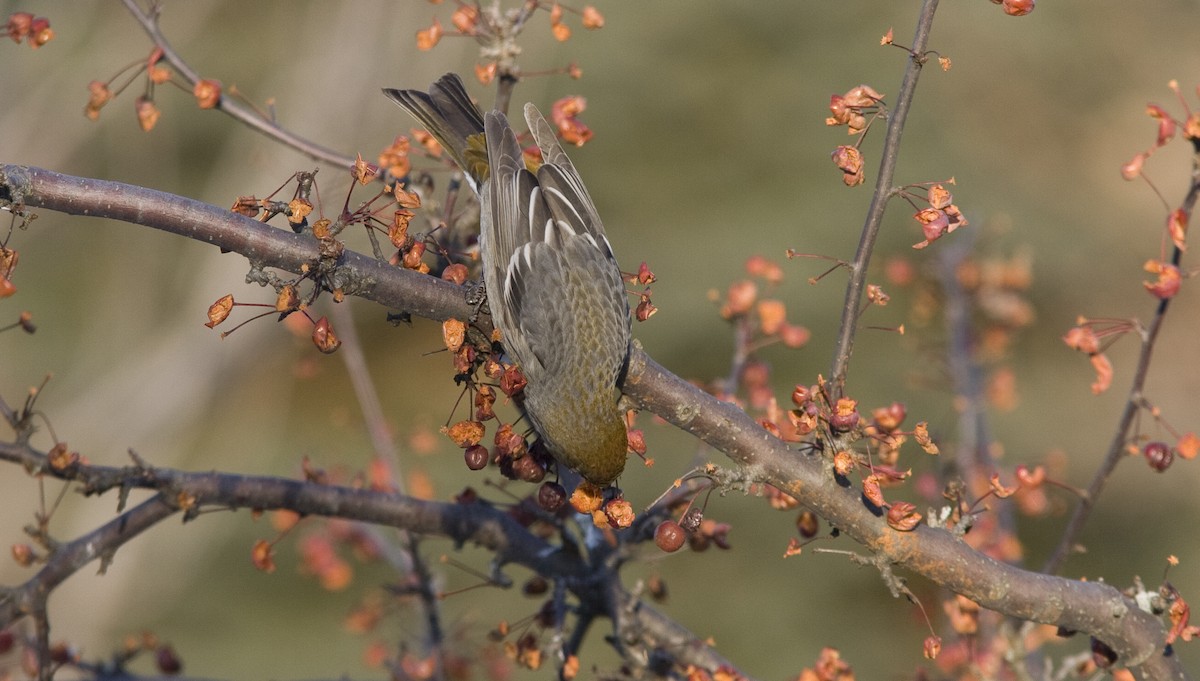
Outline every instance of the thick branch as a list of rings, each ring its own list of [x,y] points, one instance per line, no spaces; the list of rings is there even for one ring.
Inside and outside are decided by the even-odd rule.
[[[14,204],[48,209],[73,215],[110,218],[167,231],[241,254],[257,266],[276,268],[299,274],[303,266],[317,261],[317,247],[314,239],[272,227],[228,210],[163,192],[123,183],[70,176],[28,166],[0,165],[0,199]],[[390,266],[363,255],[347,250],[342,257],[336,281],[346,294],[359,296],[414,315],[437,320],[452,318],[466,319],[473,313],[459,287],[437,278]]]
[[[624,391],[644,407],[723,452],[744,467],[751,478],[772,483],[827,519],[834,527],[886,558],[1000,613],[1094,635],[1114,649],[1125,664],[1153,671],[1146,678],[1186,679],[1177,657],[1162,656],[1165,634],[1158,619],[1138,609],[1109,585],[1076,581],[1025,571],[991,560],[945,531],[923,527],[913,533],[896,532],[866,508],[857,492],[838,486],[821,458],[798,453],[770,435],[737,406],[716,399],[655,363],[639,347],[633,350]],[[115,183],[87,180],[20,166],[0,166],[0,197],[74,214],[115,217],[178,233],[239,252],[254,260],[293,271],[316,255],[314,242],[194,201]],[[347,251],[342,264],[349,278],[371,282],[353,292],[390,306],[437,319],[466,318],[470,311],[456,285],[384,265]],[[307,491],[322,512],[380,523],[397,510],[364,496],[348,506],[320,491]],[[447,533],[449,529],[419,525],[409,529]],[[501,555],[509,557],[507,544],[495,544]],[[404,512],[421,516],[417,505]]]
[[[913,532],[898,532],[867,510],[857,491],[837,486],[821,457],[801,454],[774,438],[735,405],[719,401],[671,373],[638,350],[629,372],[624,391],[647,409],[691,433],[744,466],[751,477],[779,487],[828,520],[834,527],[878,554],[988,608],[1007,615],[1091,634],[1117,651],[1125,665],[1144,665],[1147,678],[1176,679],[1188,678],[1177,658],[1163,656],[1165,634],[1157,617],[1140,610],[1113,587],[1100,583],[1076,581],[1027,571],[1004,564],[974,550],[947,531],[922,526]]]

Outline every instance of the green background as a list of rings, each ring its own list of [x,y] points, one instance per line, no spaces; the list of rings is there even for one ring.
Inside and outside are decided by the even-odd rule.
[[[521,66],[533,72],[578,62],[585,79],[539,78],[520,84],[514,100],[548,104],[564,94],[584,94],[594,142],[573,153],[626,270],[646,259],[659,277],[654,299],[661,312],[634,332],[655,358],[682,376],[708,381],[727,373],[733,337],[705,296],[737,278],[751,253],[782,260],[785,249],[850,258],[874,180],[882,128],[866,142],[867,186],[846,190],[828,156],[845,131],[823,126],[829,96],[864,82],[894,97],[906,61],[902,50],[877,46],[887,28],[909,43],[918,2],[602,2],[607,26],[597,33],[580,30],[564,45],[553,41],[543,12],[526,28]],[[1197,3],[1041,3],[1031,16],[1012,19],[986,0],[943,2],[930,45],[953,60],[952,70],[926,69],[905,135],[897,183],[957,177],[956,198],[988,252],[1032,252],[1037,321],[1011,350],[1021,403],[989,422],[1009,464],[1039,461],[1053,449],[1068,454],[1067,482],[1085,486],[1113,430],[1132,368],[1136,339],[1125,338],[1111,350],[1117,376],[1111,393],[1093,398],[1088,363],[1058,340],[1077,315],[1148,319],[1155,302],[1141,290],[1141,263],[1158,255],[1165,210],[1150,188],[1120,180],[1118,166],[1153,141],[1154,124],[1142,111],[1149,100],[1179,112],[1165,83],[1176,77],[1195,107]],[[39,402],[59,437],[96,463],[123,464],[129,447],[156,465],[296,476],[302,455],[330,468],[364,466],[372,451],[342,363],[267,321],[253,324],[224,341],[201,325],[207,305],[226,293],[266,300],[260,288],[243,285],[244,259],[142,227],[42,213],[29,231],[17,234],[19,295],[0,304],[0,322],[32,309],[38,334],[0,333],[0,394],[13,405],[48,372],[55,376]],[[297,574],[295,542],[283,542],[275,575],[257,573],[248,562],[252,542],[273,532],[246,514],[214,513],[184,527],[168,522],[122,549],[106,577],[85,569],[50,598],[54,637],[76,642],[87,656],[105,655],[128,632],[151,628],[181,651],[189,674],[223,678],[373,676],[360,662],[364,638],[344,633],[340,620],[362,594],[392,577],[380,565],[362,569],[349,591],[331,594]],[[43,49],[0,43],[0,161],[145,185],[227,207],[240,194],[265,195],[312,162],[220,115],[195,109],[190,94],[160,86],[161,121],[151,134],[138,129],[132,109],[140,79],[91,123],[82,116],[88,84],[149,53],[149,40],[116,3],[0,3],[49,16],[58,37]],[[368,158],[414,124],[378,93],[381,87],[423,87],[446,70],[469,74],[478,49],[470,39],[447,38],[432,52],[416,52],[413,35],[436,15],[449,28],[452,8],[419,2],[257,3],[188,1],[164,6],[162,30],[196,70],[275,107],[280,124],[329,147]],[[903,678],[919,664],[923,628],[911,605],[891,599],[877,575],[833,554],[780,559],[793,530],[793,514],[770,511],[759,499],[731,496],[710,501],[708,515],[733,523],[734,551],[663,556],[650,549],[628,578],[660,573],[672,588],[667,612],[764,680],[792,677],[826,645],[838,647],[863,679]],[[1170,578],[1189,597],[1200,593],[1195,462],[1181,462],[1161,476],[1136,459],[1120,467],[1082,539],[1090,553],[1070,562],[1063,574],[1127,586],[1136,574],[1157,585],[1167,554],[1183,559]],[[376,305],[350,300],[373,376],[400,444],[445,421],[458,392],[450,380],[436,324],[391,328]],[[953,433],[955,414],[936,349],[937,331],[916,329],[906,337],[864,331],[857,342],[850,389],[867,407],[898,400],[940,433]],[[783,264],[787,279],[776,293],[814,337],[804,350],[768,350],[779,396],[829,370],[844,277],[837,272],[813,287],[805,282],[826,266],[799,259]],[[1152,369],[1148,396],[1177,429],[1198,430],[1197,311],[1189,281],[1173,307]],[[631,466],[621,483],[636,508],[652,500],[703,452],[692,439],[643,417],[656,467]],[[513,593],[478,588],[444,602],[448,625],[475,642],[499,619],[518,620],[540,605]],[[0,544],[18,543],[37,506],[38,485],[11,466],[0,478]],[[484,479],[465,470],[458,452],[444,445],[434,454],[403,453],[406,469],[430,475],[440,499]],[[59,539],[74,537],[108,518],[116,501],[69,496],[51,526]],[[1176,144],[1153,159],[1148,172],[1172,204],[1182,195],[1190,168],[1186,145]],[[1039,566],[1066,520],[1063,514],[1019,522],[1029,565]],[[889,211],[876,265],[920,239],[905,204]],[[889,327],[904,322],[908,299],[899,292],[891,307],[869,312],[866,324]],[[318,175],[326,203],[339,206],[349,179],[336,168]],[[449,589],[475,584],[475,577],[442,565],[439,584]],[[932,612],[940,611],[938,591],[918,577],[911,582]],[[16,584],[32,573],[0,560],[0,584]],[[389,640],[419,631],[416,619],[380,632]],[[585,664],[610,662],[596,636]],[[488,556],[468,550],[455,558],[482,569]],[[1076,638],[1051,649],[1057,657],[1085,645]],[[453,551],[447,542],[427,542],[430,558]],[[927,268],[938,245],[913,259]],[[1141,432],[1170,438],[1147,419]],[[933,465],[910,454],[918,472]],[[826,547],[855,550],[847,539]]]

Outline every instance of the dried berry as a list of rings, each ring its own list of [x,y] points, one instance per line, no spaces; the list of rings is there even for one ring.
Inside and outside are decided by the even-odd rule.
[[[900,501],[893,504],[889,507],[887,514],[887,521],[889,526],[896,530],[904,532],[911,531],[918,526],[922,518],[921,514],[917,512],[914,504],[907,502]]]
[[[931,635],[924,640],[923,647],[924,658],[932,660],[936,659],[940,653],[942,646],[942,640],[940,637]]]
[[[535,596],[544,594],[548,591],[549,585],[545,578],[538,575],[534,575],[522,586],[522,592],[528,596]]]
[[[477,421],[464,420],[447,427],[443,427],[442,432],[446,435],[459,447],[468,448],[479,443],[482,439],[485,433],[485,428],[483,424]]]
[[[859,425],[860,417],[856,408],[857,404],[855,400],[846,398],[842,398],[837,401],[834,411],[830,416],[829,421],[830,428],[836,433],[845,433],[854,429]]]
[[[655,532],[655,543],[659,548],[665,552],[674,552],[679,550],[683,545],[686,539],[686,534],[681,526],[673,520],[666,520],[659,524]]]
[[[1035,6],[1035,0],[1002,0],[1002,7],[1005,13],[1011,16],[1023,16],[1032,12]]]
[[[1156,471],[1161,472],[1165,471],[1172,463],[1174,459],[1174,452],[1166,443],[1159,441],[1153,441],[1146,444],[1143,449],[1143,454],[1149,466]]]
[[[610,500],[604,506],[604,512],[610,526],[617,529],[623,529],[631,526],[635,518],[635,514],[631,505],[627,500],[620,498]]]
[[[211,328],[221,323],[228,317],[235,303],[233,295],[229,294],[221,298],[212,304],[209,309],[207,314],[209,321],[204,325]]]
[[[540,507],[548,512],[554,513],[561,509],[565,503],[567,498],[566,492],[561,484],[553,482],[544,482],[538,490],[537,501]]]
[[[570,503],[573,508],[580,513],[585,513],[590,514],[600,509],[603,502],[603,492],[601,488],[594,484],[584,481],[578,485],[570,497]]]
[[[518,478],[526,482],[535,483],[541,482],[545,476],[546,471],[545,467],[532,456],[523,456],[514,461],[513,468]]]
[[[341,344],[340,340],[326,317],[321,317],[316,323],[311,337],[312,341],[321,352],[327,354],[335,352]]]
[[[872,416],[877,427],[884,432],[890,432],[896,430],[904,420],[906,416],[906,410],[905,405],[894,401],[890,406],[873,409]]]
[[[477,444],[469,447],[464,451],[464,457],[467,467],[471,470],[480,470],[486,467],[489,459],[489,453],[487,448],[481,445]]]
[[[797,529],[800,535],[806,539],[811,539],[819,532],[819,520],[815,514],[810,511],[804,510],[798,516],[796,522]]]
[[[162,673],[170,675],[177,674],[181,671],[183,666],[182,661],[173,648],[169,645],[164,645],[155,650],[155,662],[157,667]]]
[[[669,592],[666,582],[658,575],[651,575],[646,582],[647,590],[653,600],[660,603],[666,602]]]
[[[793,390],[791,397],[793,403],[798,407],[804,406],[811,398],[811,392],[808,387],[797,384]]]

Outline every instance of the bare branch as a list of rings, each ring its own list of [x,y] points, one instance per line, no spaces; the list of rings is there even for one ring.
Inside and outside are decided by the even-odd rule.
[[[895,104],[889,115],[887,132],[881,153],[881,159],[875,188],[854,259],[848,266],[850,272],[830,377],[838,396],[843,394],[856,331],[858,314],[865,289],[868,267],[881,226],[886,205],[893,193],[892,184],[899,152],[900,140],[914,96],[919,76],[927,58],[926,49],[938,0],[923,0],[908,64]]]
[[[1085,495],[1075,509],[1054,551],[1043,567],[1043,571],[1050,574],[1056,573],[1071,553],[1107,481],[1120,461],[1126,457],[1125,449],[1132,436],[1131,432],[1136,416],[1143,407],[1143,396],[1152,356],[1171,298],[1160,300],[1153,318],[1143,335],[1135,372],[1127,396],[1125,406],[1104,459],[1094,475]],[[1195,147],[1189,188],[1181,207],[1190,216],[1200,195],[1200,147]],[[1178,267],[1183,252],[1175,246],[1171,262]]]
[[[171,232],[241,254],[257,267],[272,267],[296,273],[317,259],[317,245],[311,238],[274,228],[228,210],[163,192],[122,183],[69,176],[33,167],[6,165],[0,167],[0,200],[19,205],[44,208],[74,215],[110,218]],[[340,263],[340,286],[346,294],[359,296],[414,315],[437,320],[452,318],[467,319],[473,312],[460,288],[449,282],[387,265],[347,249]]]
[[[896,532],[864,506],[858,492],[837,486],[822,457],[799,453],[768,433],[735,404],[723,402],[663,368],[635,346],[623,390],[640,405],[718,449],[743,466],[751,479],[770,483],[798,499],[844,533],[886,559],[1003,614],[1092,634],[1116,651],[1124,664],[1158,670],[1147,678],[1185,678],[1177,656],[1162,656],[1165,634],[1161,623],[1108,585],[1070,580],[1021,570],[978,553],[947,531],[922,526],[913,532]],[[114,217],[178,233],[238,251],[255,261],[292,270],[315,257],[314,242],[191,200],[125,185],[71,177],[20,166],[0,166],[0,198],[77,214]],[[397,526],[478,542],[495,551],[502,560],[533,561],[530,567],[546,574],[571,574],[572,567],[556,565],[554,557],[540,556],[541,540],[513,540],[503,520],[473,517],[474,507],[447,509],[432,502],[403,501],[387,494],[343,496],[329,488],[309,488],[300,483],[276,484],[267,479],[187,474],[188,488],[206,503],[287,508]],[[470,314],[459,287],[437,279],[381,264],[346,250],[342,265],[349,280],[368,282],[346,291],[438,320]],[[281,254],[268,252],[277,243]]]
[[[121,545],[178,511],[177,507],[159,494],[76,540],[57,546],[37,574],[20,587],[9,589],[0,602],[0,628],[4,628],[20,617],[37,613],[44,605],[44,599],[56,587],[92,561],[102,559],[102,570],[105,563]],[[0,445],[7,454],[14,445]],[[8,455],[0,455],[3,459],[12,460]]]
[[[54,549],[38,574],[0,599],[0,629],[43,609],[45,595],[93,560],[109,561],[121,545],[163,520],[183,510],[186,518],[194,517],[204,508],[273,510],[286,509],[305,515],[333,517],[399,528],[411,533],[445,537],[460,545],[471,542],[493,551],[497,566],[511,562],[563,583],[585,606],[597,612],[608,612],[607,601],[614,588],[623,610],[637,614],[635,626],[649,646],[668,650],[678,662],[714,670],[718,667],[737,668],[695,636],[653,609],[643,606],[620,586],[615,570],[593,564],[576,551],[565,551],[534,535],[501,509],[484,502],[465,504],[419,500],[398,494],[262,476],[188,472],[138,465],[122,468],[77,464],[61,471],[50,468],[46,454],[23,443],[0,443],[0,460],[19,464],[30,471],[80,483],[83,494],[100,494],[115,488],[158,490],[158,494],[88,534]]]
[[[296,150],[314,160],[345,168],[351,167],[356,159],[310,141],[280,126],[230,97],[222,96],[215,107],[240,122],[272,139]],[[201,77],[173,48],[159,29],[156,8],[148,12],[142,10],[135,0],[121,0],[126,8],[139,23],[157,47],[162,50],[163,57],[193,88]]]

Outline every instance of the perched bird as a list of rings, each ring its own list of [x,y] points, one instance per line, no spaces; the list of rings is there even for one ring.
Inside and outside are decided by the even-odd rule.
[[[617,404],[630,349],[630,317],[623,280],[597,211],[577,171],[558,142],[553,128],[531,103],[524,107],[526,121],[543,158],[540,166],[528,167],[516,136],[503,113],[494,110],[483,115],[469,97],[458,75],[446,74],[428,91],[385,89],[385,94],[420,121],[464,172],[481,199],[481,255],[489,307],[507,353],[521,369],[527,381],[522,406],[538,435],[558,461],[577,471],[585,480],[602,487],[612,483],[624,469],[627,445],[626,429]]]

